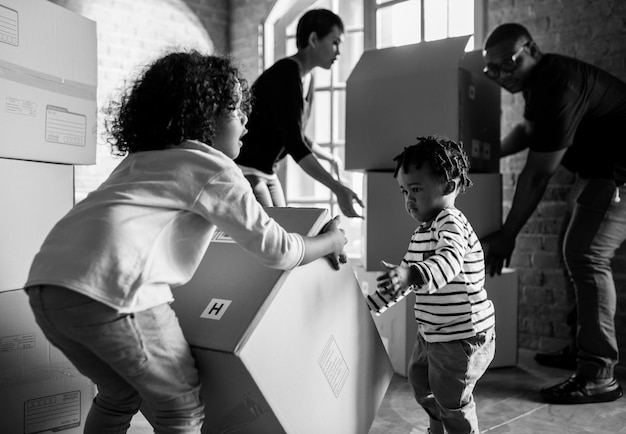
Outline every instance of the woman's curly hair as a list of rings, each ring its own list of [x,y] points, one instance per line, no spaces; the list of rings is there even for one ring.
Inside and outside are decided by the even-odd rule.
[[[462,143],[457,143],[448,139],[436,136],[430,136],[426,137],[417,137],[418,143],[405,148],[403,152],[394,158],[396,165],[394,173],[395,178],[401,168],[405,173],[412,164],[417,168],[421,168],[426,162],[435,175],[440,177],[443,181],[448,182],[459,178],[459,192],[462,193],[473,184],[468,175],[470,166],[468,158],[464,150]]]
[[[110,102],[105,109],[106,118],[105,125],[108,136],[106,140],[112,147],[112,154],[124,156],[130,153],[153,150],[159,150],[178,145],[185,139],[196,139],[211,146],[219,119],[236,106],[239,97],[235,90],[236,86],[240,83],[242,93],[241,110],[247,114],[250,110],[250,97],[247,83],[230,58],[203,54],[194,50],[186,52],[174,52],[160,58],[146,68],[129,88],[125,89],[118,100]]]

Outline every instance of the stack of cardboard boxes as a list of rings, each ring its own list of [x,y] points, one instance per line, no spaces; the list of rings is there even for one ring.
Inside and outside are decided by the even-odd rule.
[[[415,143],[418,136],[440,135],[463,143],[471,164],[470,177],[475,185],[457,197],[456,206],[463,211],[481,239],[500,229],[502,222],[502,184],[499,169],[500,117],[500,88],[482,74],[483,61],[480,51],[464,52],[469,36],[370,51],[364,53],[347,81],[346,98],[346,169],[364,172],[364,211],[362,265],[356,268],[363,291],[369,294],[375,290],[377,272],[381,271],[380,260],[399,264],[405,252],[417,223],[404,211],[404,201],[393,175],[395,165],[393,158],[406,147]],[[502,276],[487,279],[486,287],[496,307],[497,329],[498,336],[496,354],[492,367],[514,365],[517,360],[517,274],[512,270],[505,270]],[[409,297],[375,319],[397,373],[405,375],[417,328],[413,316],[413,297]]]
[[[97,79],[96,26],[94,22],[44,0],[0,0],[0,136],[0,201],[2,208],[0,215],[0,252],[0,418],[3,433],[27,433],[61,431],[68,434],[82,432],[85,416],[95,392],[93,383],[78,373],[65,357],[48,342],[35,322],[23,288],[32,259],[52,226],[74,205],[74,164],[95,164],[96,144],[96,93]]]

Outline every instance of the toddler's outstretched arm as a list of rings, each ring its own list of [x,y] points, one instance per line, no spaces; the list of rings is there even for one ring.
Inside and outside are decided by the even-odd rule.
[[[413,284],[418,286],[424,283],[417,267],[407,267],[391,264],[385,261],[381,261],[381,264],[388,270],[377,278],[378,288],[376,292],[367,297],[367,302],[371,311],[380,314],[396,303],[403,299],[412,289]]]

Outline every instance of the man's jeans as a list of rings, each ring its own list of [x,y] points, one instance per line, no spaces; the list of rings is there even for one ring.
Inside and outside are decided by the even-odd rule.
[[[83,375],[87,376],[96,384],[98,391],[88,415],[85,425],[84,433],[126,433],[133,415],[139,410],[142,401],[149,408],[156,433],[200,433],[204,415],[203,405],[200,398],[200,383],[194,359],[183,335],[175,313],[167,303],[148,310],[132,314],[120,314],[112,308],[73,291],[55,286],[44,285],[27,288],[31,306],[38,324],[52,344],[58,347]]]
[[[578,373],[592,379],[613,378],[613,370],[618,361],[618,348],[615,333],[616,291],[611,268],[611,261],[616,251],[626,238],[626,186],[619,189],[620,201],[616,201],[616,188],[613,180],[593,179],[580,180],[577,186],[579,190],[571,219],[565,236],[563,249],[566,266],[576,292],[578,323],[577,337],[578,353]]]
[[[479,430],[473,391],[476,384],[491,363],[495,353],[495,329],[492,328],[471,338],[449,342],[429,343],[418,333],[408,371],[408,378],[417,402],[423,407],[430,417],[431,428],[438,424],[437,430],[441,431],[441,423],[448,434],[478,434]]]

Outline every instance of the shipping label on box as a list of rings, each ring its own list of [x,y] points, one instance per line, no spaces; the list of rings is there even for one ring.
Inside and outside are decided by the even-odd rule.
[[[15,0],[0,0],[0,65],[0,125],[4,125],[0,133],[0,157],[71,164],[95,164],[96,151],[97,113],[96,101],[97,75],[96,26],[94,22],[50,2],[42,0],[21,1]]]
[[[56,365],[30,369],[19,375],[8,378],[4,377],[0,378],[0,418],[3,432],[30,434],[50,432],[61,432],[65,434],[79,434],[83,432],[85,420],[95,394],[95,386],[89,379],[81,375],[75,368],[67,364]]]

